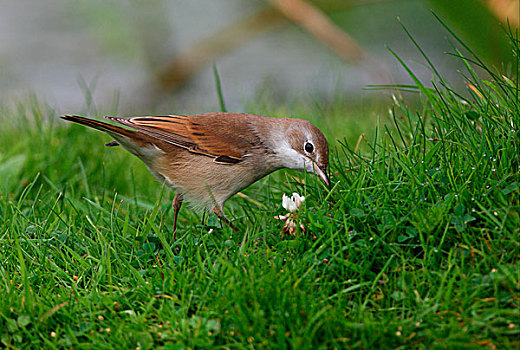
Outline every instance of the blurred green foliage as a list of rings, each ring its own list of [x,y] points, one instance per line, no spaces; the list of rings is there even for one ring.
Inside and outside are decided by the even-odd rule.
[[[443,18],[468,44],[480,56],[489,63],[498,66],[507,62],[511,55],[510,43],[504,33],[504,27],[494,15],[489,10],[482,1],[470,0],[426,0],[432,7],[434,12]]]
[[[487,62],[494,65],[500,65],[510,57],[510,45],[504,33],[505,25],[500,22],[490,10],[483,1],[471,0],[427,0],[419,1],[399,0],[387,1],[383,0],[363,1],[351,0],[347,1],[329,0],[318,0],[312,2],[335,20],[337,24],[348,31],[353,26],[350,22],[354,19],[348,15],[349,12],[356,11],[363,7],[371,8],[376,15],[355,20],[357,22],[364,22],[381,20],[384,15],[379,9],[397,13],[403,11],[407,13],[409,9],[417,12],[417,17],[411,18],[423,24],[424,15],[416,11],[422,7],[426,7],[450,25],[453,30],[467,42],[469,46]],[[518,23],[511,23],[512,28],[517,28]]]

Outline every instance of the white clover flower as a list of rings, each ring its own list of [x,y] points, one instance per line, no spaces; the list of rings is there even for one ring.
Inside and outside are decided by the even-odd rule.
[[[289,212],[284,215],[279,215],[275,216],[275,218],[286,222],[282,230],[282,235],[288,234],[296,237],[297,230],[302,230],[300,231],[306,234],[307,230],[304,224],[300,218],[297,212],[300,207],[305,200],[305,197],[300,195],[294,192],[291,197],[290,197],[283,193],[282,202],[282,206]],[[312,237],[315,238],[314,234]]]
[[[285,194],[283,194],[282,201],[282,206],[291,213],[297,211],[298,209],[305,200],[305,197],[300,195],[296,193],[293,193],[291,197],[289,197]]]
[[[282,201],[282,205],[285,209],[289,211],[293,211],[295,208],[295,203],[291,201],[291,199],[285,194],[283,194]]]

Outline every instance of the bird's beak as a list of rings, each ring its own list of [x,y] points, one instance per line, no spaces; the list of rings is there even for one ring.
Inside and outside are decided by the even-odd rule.
[[[313,163],[313,167],[316,174],[323,180],[327,187],[330,186],[330,182],[325,170],[323,170],[315,163]]]

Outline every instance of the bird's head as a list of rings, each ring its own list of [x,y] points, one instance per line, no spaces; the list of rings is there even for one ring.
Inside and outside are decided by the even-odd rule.
[[[309,173],[316,173],[329,187],[330,183],[327,175],[328,159],[329,150],[327,141],[321,131],[308,121],[297,119],[291,119],[282,139],[281,145],[277,146],[277,152],[282,160],[284,167],[305,171]]]

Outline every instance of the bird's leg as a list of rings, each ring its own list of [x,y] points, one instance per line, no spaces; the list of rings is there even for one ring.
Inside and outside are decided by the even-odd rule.
[[[217,216],[220,220],[224,222],[232,228],[235,232],[239,232],[239,231],[233,224],[233,223],[228,220],[225,216],[222,209],[216,206],[216,207],[213,208],[213,211]]]
[[[172,207],[174,212],[174,216],[173,233],[173,238],[174,242],[176,240],[176,236],[177,224],[178,213],[181,207],[183,200],[182,195],[176,193],[172,203]]]

